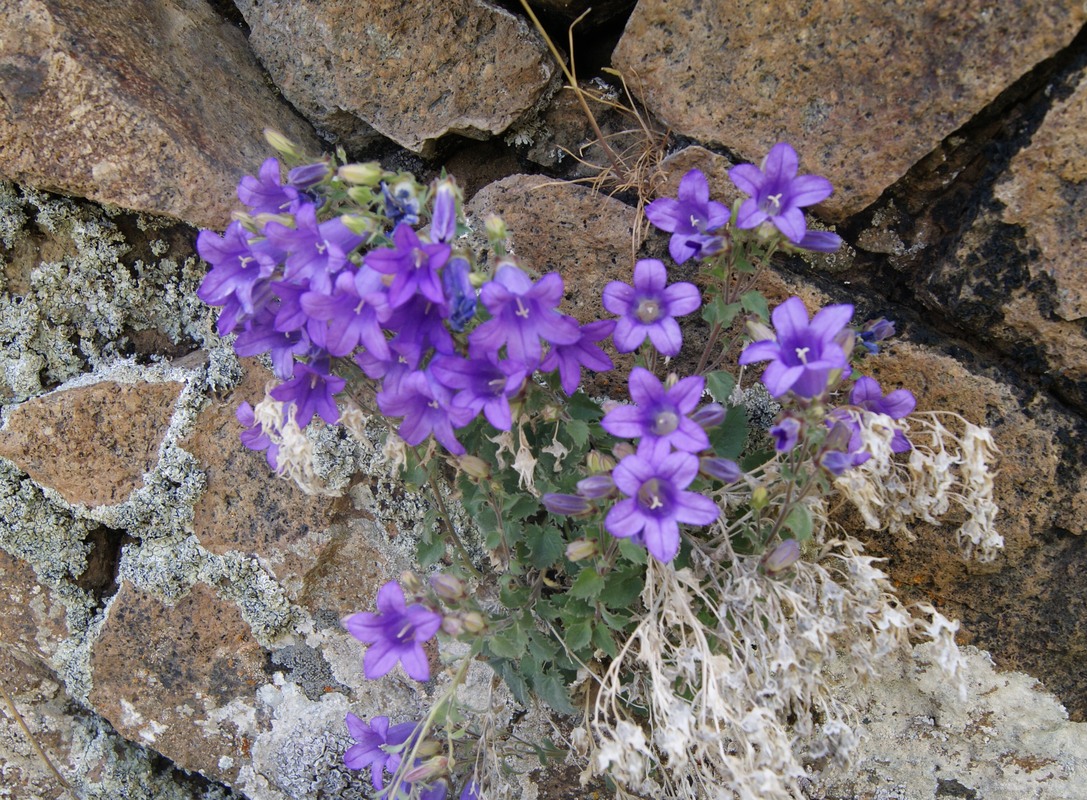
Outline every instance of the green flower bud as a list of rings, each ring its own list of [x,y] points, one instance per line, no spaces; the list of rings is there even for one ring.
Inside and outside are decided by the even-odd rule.
[[[270,128],[266,128],[263,132],[266,140],[272,148],[284,156],[293,159],[299,159],[302,157],[295,144],[280,133]]]
[[[568,544],[565,552],[566,558],[572,561],[579,561],[591,558],[597,555],[599,551],[596,542],[585,538],[580,538]]]
[[[357,163],[347,164],[340,167],[337,172],[338,177],[347,184],[376,187],[382,179],[384,171],[378,162]]]
[[[491,474],[490,465],[485,461],[477,456],[468,454],[461,456],[458,460],[458,465],[464,472],[477,481],[487,480]]]
[[[760,510],[766,507],[769,502],[769,494],[766,488],[762,486],[758,486],[752,494],[751,505],[753,509]]]

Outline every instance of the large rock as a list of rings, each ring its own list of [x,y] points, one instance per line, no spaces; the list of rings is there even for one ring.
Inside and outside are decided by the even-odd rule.
[[[756,164],[776,141],[789,141],[800,151],[802,171],[827,175],[837,192],[819,208],[829,218],[839,220],[867,206],[937,144],[998,96],[1006,87],[1038,63],[1069,43],[1087,18],[1083,5],[1021,0],[996,4],[974,0],[949,6],[939,0],[862,3],[823,0],[806,4],[785,4],[746,0],[735,3],[641,0],[632,15],[612,60],[650,108],[673,130],[706,142],[724,144]]]
[[[234,204],[234,189],[241,175],[255,171],[268,152],[260,131],[269,126],[316,150],[312,129],[271,92],[240,31],[224,22],[202,0],[178,0],[167,5],[124,0],[106,4],[64,0],[1,0],[0,5],[0,97],[5,112],[0,116],[0,173],[14,181],[137,210],[172,216],[200,226],[224,228]]]
[[[11,411],[6,425],[0,432],[0,455],[11,460],[41,485],[56,489],[68,502],[90,506],[119,504],[143,483],[143,476],[158,462],[158,450],[169,425],[181,387],[177,382],[127,384],[104,381],[90,385],[63,390],[27,401]]]
[[[524,20],[481,0],[452,0],[442,3],[406,4],[397,0],[338,0],[267,3],[239,0],[238,6],[251,29],[250,43],[285,96],[323,132],[348,148],[359,149],[375,141],[375,131],[416,152],[430,153],[436,140],[450,133],[481,139],[500,133],[537,104],[550,84],[555,67],[541,39]]]

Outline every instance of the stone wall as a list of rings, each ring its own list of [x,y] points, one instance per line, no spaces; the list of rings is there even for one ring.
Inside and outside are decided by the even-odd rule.
[[[865,689],[874,738],[851,773],[812,769],[812,797],[1074,797],[1087,764],[1087,584],[1081,579],[1087,556],[1087,244],[1087,11],[1082,3],[817,0],[813,2],[654,0],[602,3],[578,26],[577,56],[586,88],[632,109],[595,105],[619,163],[601,148],[545,44],[515,3],[303,0],[299,2],[0,0],[0,592],[12,599],[0,620],[0,684],[79,798],[360,798],[368,781],[343,769],[344,713],[412,716],[433,688],[387,678],[378,688],[362,679],[359,647],[338,625],[342,614],[370,607],[377,586],[409,565],[427,501],[403,490],[381,462],[379,440],[361,443],[328,429],[317,442],[321,475],[339,496],[308,496],[270,474],[262,457],[240,446],[234,407],[260,398],[269,375],[259,363],[241,363],[213,333],[211,313],[194,296],[205,269],[193,253],[196,227],[226,227],[237,181],[268,156],[261,130],[274,127],[314,154],[333,147],[432,177],[444,164],[469,191],[471,213],[502,212],[522,259],[566,275],[571,313],[588,313],[605,282],[625,276],[634,258],[665,253],[664,235],[647,230],[637,203],[670,193],[685,170],[698,165],[729,203],[728,164],[757,159],[778,140],[794,144],[806,171],[828,176],[837,191],[814,215],[846,239],[844,254],[780,261],[765,287],[772,296],[855,303],[861,316],[896,319],[900,337],[872,363],[883,385],[913,389],[922,409],[946,408],[991,428],[1003,455],[997,486],[1006,551],[991,565],[963,565],[946,529],[921,525],[910,542],[855,527],[910,601],[924,599],[963,622],[961,640],[989,653],[996,668],[971,655],[975,694],[960,708],[927,678]],[[67,796],[6,709],[0,721],[1,796],[32,800]],[[520,797],[581,797],[575,772],[525,775]],[[535,3],[557,42],[588,3]],[[527,739],[544,730],[509,703],[510,719]],[[626,82],[605,84],[588,80],[610,65]],[[953,742],[935,757],[931,741]]]

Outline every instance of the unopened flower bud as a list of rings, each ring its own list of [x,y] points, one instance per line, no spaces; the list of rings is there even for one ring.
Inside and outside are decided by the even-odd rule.
[[[543,407],[540,412],[542,419],[546,422],[554,422],[558,420],[560,416],[560,409],[554,405],[548,404]]]
[[[613,399],[605,399],[601,404],[601,409],[605,415],[616,409],[621,407],[625,404]]]
[[[406,570],[401,575],[400,581],[402,586],[407,593],[416,594],[424,587],[419,577],[412,570]]]
[[[496,215],[490,214],[485,220],[485,228],[489,239],[494,240],[504,240],[508,237],[508,232],[504,221]]]
[[[458,637],[464,633],[466,629],[462,620],[458,617],[454,615],[444,615],[442,621],[441,626],[441,630],[449,636]]]
[[[612,453],[617,460],[620,461],[628,456],[636,454],[636,448],[632,444],[625,442],[620,442],[615,445],[612,450]]]
[[[550,513],[563,516],[586,514],[592,507],[587,499],[578,495],[549,493],[542,496],[541,502]]]
[[[666,377],[663,384],[665,389],[671,389],[677,384],[679,379],[677,374],[671,371]]]
[[[834,423],[824,442],[824,447],[830,450],[846,451],[849,447],[853,432],[850,426],[839,420]]]
[[[757,510],[765,508],[769,502],[769,494],[766,488],[762,486],[759,486],[753,491],[751,499],[751,507]]]
[[[438,741],[431,739],[426,739],[419,744],[416,754],[416,758],[425,758],[436,755],[442,752],[442,745]]]
[[[598,554],[598,547],[595,541],[583,538],[574,541],[568,544],[565,552],[566,558],[572,561],[578,561],[594,557]]]
[[[613,494],[615,490],[614,480],[610,474],[600,474],[591,476],[582,480],[577,483],[578,494],[583,497],[589,499],[597,499],[607,497]]]
[[[464,582],[454,576],[445,573],[442,573],[431,576],[429,580],[431,587],[437,596],[448,602],[455,603],[461,601],[466,597],[466,588]]]
[[[480,481],[488,479],[491,473],[490,466],[487,462],[477,456],[468,454],[461,456],[458,460],[458,467],[471,477]]]
[[[375,187],[379,184],[384,174],[384,170],[378,162],[372,162],[346,164],[340,167],[337,172],[338,177],[346,183],[356,185]]]
[[[787,539],[777,545],[775,549],[764,556],[761,563],[766,574],[773,576],[777,575],[788,569],[800,559],[800,545],[795,539]]]
[[[308,189],[322,182],[329,175],[329,167],[324,161],[292,168],[288,173],[287,184],[302,189]]]
[[[301,157],[296,145],[282,134],[270,128],[266,128],[263,133],[266,140],[272,148],[285,156],[297,159]]]
[[[465,630],[471,633],[479,633],[485,631],[488,627],[486,619],[478,612],[468,612],[461,616],[461,620]]]
[[[610,473],[616,465],[615,459],[597,450],[591,450],[586,457],[586,464],[589,472],[593,474],[602,473]]]
[[[754,320],[749,320],[745,323],[748,334],[753,342],[769,340],[773,341],[776,340],[776,335],[773,329],[761,322]]]
[[[368,237],[374,233],[375,226],[373,220],[369,218],[356,215],[341,215],[339,219],[344,226],[351,232],[357,235],[363,235]]]
[[[703,474],[726,483],[733,483],[741,477],[742,471],[736,463],[728,459],[716,457],[704,457],[699,460],[699,469]]]
[[[720,403],[710,403],[698,409],[690,415],[690,419],[707,431],[723,423],[726,417],[726,410]]]
[[[403,783],[408,784],[420,781],[427,782],[443,774],[447,771],[448,763],[448,758],[444,756],[436,756],[425,761],[405,773],[403,777]]]

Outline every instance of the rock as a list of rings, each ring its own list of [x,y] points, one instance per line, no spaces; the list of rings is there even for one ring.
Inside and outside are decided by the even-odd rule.
[[[70,503],[92,506],[118,504],[143,483],[143,475],[153,468],[158,459],[158,448],[168,427],[182,385],[175,382],[126,384],[106,381],[59,391],[23,403],[10,412],[6,425],[0,432],[0,455],[11,460],[41,485],[55,489]]]
[[[240,31],[223,22],[204,1],[186,0],[160,5],[124,0],[104,6],[90,1],[32,0],[0,4],[0,94],[7,112],[0,119],[0,173],[15,181],[140,211],[172,216],[199,226],[224,228],[235,203],[235,186],[242,175],[256,170],[269,152],[261,134],[263,127],[275,127],[302,144],[317,147],[311,129],[271,92]]]
[[[1028,146],[1012,157],[1007,174],[995,187],[995,196],[1006,205],[1000,217],[1006,222],[1021,226],[1040,254],[1028,264],[1033,279],[1046,275],[1052,280],[1052,292],[1046,299],[1060,320],[1073,321],[1087,317],[1087,284],[1083,275],[1083,265],[1087,258],[1087,104],[1087,78],[1083,78],[1069,98],[1056,100]]]
[[[354,152],[376,141],[374,131],[417,153],[431,154],[436,140],[450,133],[480,139],[502,132],[542,100],[555,71],[549,52],[526,21],[481,0],[463,0],[423,5],[384,0],[314,2],[309,0],[287,4],[260,4],[251,0],[237,2],[251,30],[250,44],[286,97],[326,135]]]
[[[777,141],[790,141],[801,155],[801,171],[827,176],[836,186],[835,194],[818,208],[821,214],[837,222],[867,206],[937,144],[998,96],[1008,85],[1070,42],[1087,18],[1083,4],[1057,5],[1031,0],[996,5],[980,0],[957,4],[953,10],[937,0],[911,0],[905,3],[849,3],[833,0],[789,7],[752,0],[731,4],[642,0],[633,12],[612,61],[653,112],[674,131],[708,143],[725,144],[756,164]]]
[[[233,781],[249,757],[255,734],[265,726],[259,718],[255,691],[270,679],[265,673],[265,655],[251,635],[237,608],[203,584],[195,584],[187,595],[171,606],[135,588],[125,581],[110,604],[100,635],[92,646],[91,665],[94,687],[90,695],[91,704],[127,739],[150,746],[184,768],[196,770],[216,780]]]
[[[27,563],[0,549],[0,595],[6,598],[12,608],[20,609],[20,613],[0,615],[0,643],[48,661],[55,655],[59,646],[69,634],[65,605],[53,590],[39,582],[34,572]]]

